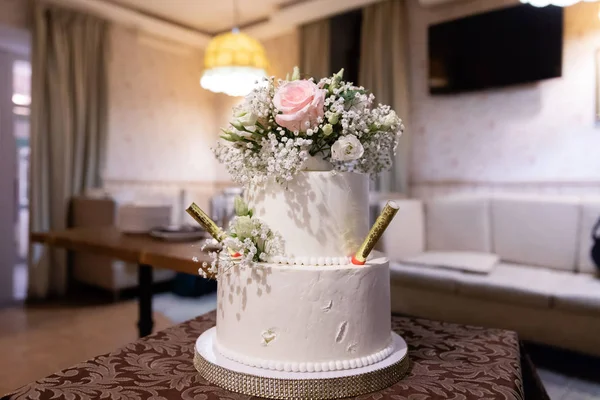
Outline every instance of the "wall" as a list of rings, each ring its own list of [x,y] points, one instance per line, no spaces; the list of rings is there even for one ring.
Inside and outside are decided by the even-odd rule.
[[[217,95],[200,88],[199,81],[202,70],[203,56],[202,51],[166,41],[116,25],[111,30],[111,52],[109,68],[109,108],[107,158],[102,175],[107,189],[128,190],[145,193],[161,193],[173,197],[183,189],[202,197],[201,204],[216,190],[231,184],[228,173],[216,161],[210,150],[219,135],[219,127],[226,126],[231,114],[231,108],[242,99]],[[263,43],[270,62],[269,74],[282,78],[299,63],[299,38],[296,29]],[[27,0],[0,0],[0,24],[18,28],[29,27],[30,13]]]
[[[161,44],[160,40],[144,37],[140,39],[136,33],[120,27],[113,27],[111,31],[111,46],[112,50],[109,71],[109,122],[108,155],[104,179],[109,180],[186,181],[197,180],[214,181],[214,167],[207,143],[216,137],[213,112],[213,95],[200,87],[199,83],[202,54],[197,50],[174,44]]]
[[[231,108],[242,99],[214,94],[201,88],[199,82],[203,60],[203,52],[181,45],[168,42],[115,25],[111,30],[111,53],[109,69],[109,110],[107,156],[103,177],[108,188],[138,188],[162,190],[174,193],[183,188],[206,189],[211,193],[216,188],[229,185],[229,177],[225,170],[216,162],[210,148],[216,140],[221,126],[226,126],[231,114]],[[263,43],[270,63],[269,73],[282,78],[299,63],[299,37],[296,29]],[[30,16],[26,0],[0,0],[0,24],[23,28],[27,27]]]
[[[171,200],[178,197],[181,190],[186,190],[185,202],[195,201],[202,207],[208,207],[208,198],[221,189],[232,184],[228,173],[215,159],[210,149],[215,143],[220,132],[219,128],[228,124],[232,108],[243,99],[212,93],[201,88],[199,82],[204,55],[198,50],[152,38],[121,27],[113,27],[111,34],[111,57],[109,73],[109,133],[106,166],[103,175],[106,188],[113,191],[135,192],[138,201],[140,194],[150,200],[157,197]],[[270,73],[282,78],[299,62],[298,35],[293,31],[263,43],[270,62]],[[177,216],[182,204],[175,204]]]
[[[209,146],[217,137],[214,112],[214,94],[201,88],[199,84],[203,55],[200,50],[169,42],[114,25],[111,29],[111,55],[109,69],[109,102],[107,158],[103,176],[106,188],[141,193],[150,198],[153,193],[172,199],[177,197],[182,189],[200,192],[204,198],[210,196],[214,190],[213,185],[216,178],[215,163]]]
[[[263,42],[264,47],[270,64],[268,73],[278,78],[284,79],[287,73],[291,73],[295,66],[299,66],[300,60],[300,38],[298,29],[294,29],[294,30],[275,38],[273,38]]]
[[[441,97],[429,96],[427,86],[427,25],[515,3],[518,0],[480,0],[430,8],[419,7],[416,0],[409,0],[411,83],[411,118],[412,144],[411,179],[413,194],[423,196],[459,191],[516,191],[586,193],[591,192],[600,193],[600,127],[595,126],[594,113],[595,101],[594,94],[596,81],[594,66],[596,49],[600,48],[600,22],[598,15],[599,3],[582,3],[565,9],[563,77],[537,83],[481,92]]]

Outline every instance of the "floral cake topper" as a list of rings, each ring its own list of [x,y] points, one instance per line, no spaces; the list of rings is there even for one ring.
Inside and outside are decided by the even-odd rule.
[[[363,88],[343,80],[343,70],[316,83],[313,79],[300,79],[299,69],[295,68],[291,78],[276,81],[273,77],[264,80],[245,98],[244,102],[233,110],[233,117],[228,128],[223,130],[223,142],[219,142],[214,150],[217,159],[226,166],[234,181],[242,185],[259,184],[271,178],[282,184],[293,179],[296,174],[304,168],[309,157],[316,157],[331,163],[335,170],[377,174],[390,168],[399,140],[404,128],[401,120],[389,106],[374,103],[375,97]]]
[[[225,271],[236,265],[252,266],[257,262],[265,262],[278,255],[282,255],[284,245],[282,237],[277,233],[272,231],[264,222],[254,216],[253,210],[249,208],[242,198],[238,196],[234,199],[235,216],[224,233],[221,242],[216,240],[206,243],[202,250],[206,250],[207,245],[218,246],[217,250],[208,252],[212,262],[205,262],[198,272],[205,278],[217,276],[220,271]]]

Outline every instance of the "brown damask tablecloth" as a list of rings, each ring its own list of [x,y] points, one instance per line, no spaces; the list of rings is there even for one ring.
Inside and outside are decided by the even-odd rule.
[[[390,399],[396,400],[449,399],[524,399],[527,392],[527,398],[544,399],[548,398],[529,360],[522,357],[517,336],[514,332],[393,316],[393,329],[405,338],[409,346],[410,368],[406,377],[390,388],[359,397],[363,400]],[[125,400],[192,399],[200,400],[225,399],[238,400],[252,397],[229,392],[212,385],[199,376],[193,365],[194,345],[196,339],[202,332],[215,325],[215,313],[212,312],[139,340],[111,353],[99,356],[27,385],[1,398],[6,400],[29,399],[110,399]]]

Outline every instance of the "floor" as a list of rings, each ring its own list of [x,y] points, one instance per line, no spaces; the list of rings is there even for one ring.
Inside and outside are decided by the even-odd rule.
[[[539,374],[549,395],[552,400],[595,400],[600,399],[600,380],[595,382],[574,377],[555,372],[551,370],[541,368],[537,368]]]
[[[137,303],[134,299],[125,302],[96,304],[90,303],[77,305],[60,303],[44,306],[15,307],[0,309],[0,384],[0,395],[29,382],[45,376],[97,355],[111,351],[137,339]],[[173,323],[160,313],[155,312],[154,317],[156,329],[164,329]]]
[[[92,357],[110,351],[136,339],[137,335],[135,324],[137,316],[137,305],[134,299],[116,303],[106,302],[75,305],[58,303],[51,306],[12,307],[0,311],[0,395],[28,382]],[[527,349],[533,360],[552,400],[600,400],[600,360],[527,343]],[[216,308],[216,297],[214,293],[197,298],[184,298],[168,292],[154,295],[154,316],[156,329],[163,329],[175,323],[179,323],[212,310]]]
[[[188,298],[180,297],[174,294],[168,292],[155,295],[153,303],[153,309],[166,317],[175,323],[180,323],[213,310],[216,309],[216,292],[196,298]]]
[[[551,399],[556,400],[600,400],[600,359],[567,351],[530,343],[526,343],[525,348],[533,361]]]

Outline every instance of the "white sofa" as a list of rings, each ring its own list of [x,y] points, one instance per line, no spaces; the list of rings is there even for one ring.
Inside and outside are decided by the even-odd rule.
[[[435,198],[427,201],[413,200],[397,200],[400,205],[399,213],[382,238],[382,249],[391,258],[392,311],[434,319],[515,330],[521,338],[600,356],[600,278],[589,254],[592,245],[591,232],[594,223],[600,216],[600,199],[587,199],[504,195],[500,196],[459,196]],[[461,270],[417,265],[401,261],[416,255],[430,252],[448,252],[449,259],[458,252],[495,253],[500,259],[488,274],[478,274]]]

